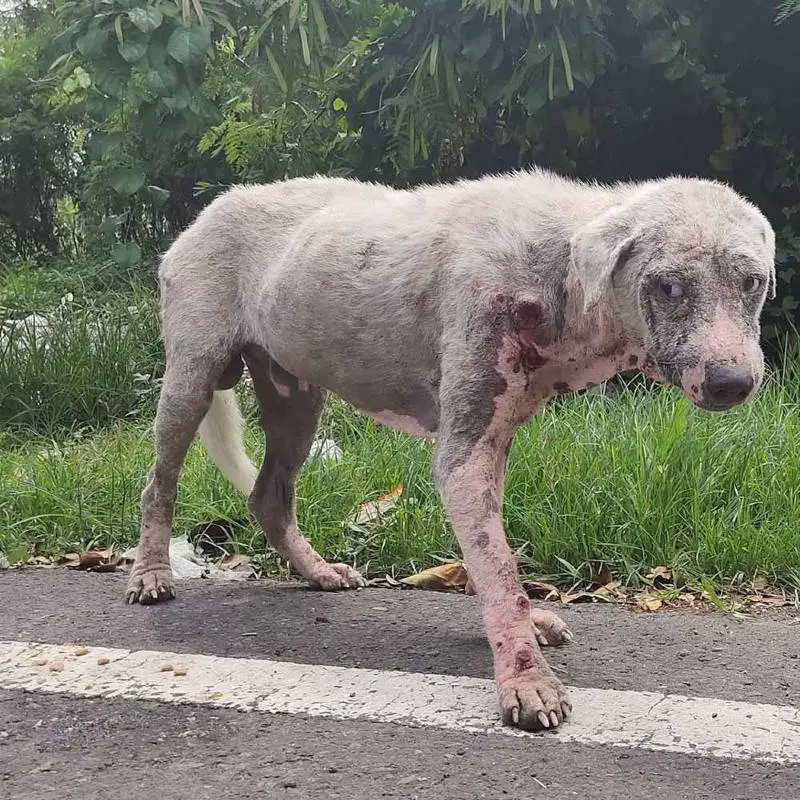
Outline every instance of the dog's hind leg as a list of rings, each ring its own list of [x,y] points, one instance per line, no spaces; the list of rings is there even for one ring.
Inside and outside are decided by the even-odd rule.
[[[325,401],[325,391],[318,387],[301,384],[294,377],[285,372],[263,351],[250,350],[245,356],[261,408],[261,424],[266,436],[266,456],[248,503],[249,508],[264,530],[271,544],[304,579],[328,591],[360,587],[366,584],[361,575],[348,565],[327,563],[313,548],[299,528],[296,520],[295,487],[297,475],[308,455]]]

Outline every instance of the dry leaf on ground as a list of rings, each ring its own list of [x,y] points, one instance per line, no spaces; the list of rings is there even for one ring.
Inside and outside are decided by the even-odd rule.
[[[358,510],[354,518],[349,524],[356,527],[363,526],[379,520],[394,508],[404,489],[403,484],[398,484],[392,491],[383,495],[376,500],[363,503],[359,506]]]
[[[444,592],[461,590],[465,588],[467,581],[467,574],[463,562],[454,562],[439,565],[402,579],[401,583],[420,589]]]
[[[71,568],[88,570],[98,572],[110,572],[115,571],[119,559],[116,557],[111,549],[106,549],[102,550],[90,550],[82,552],[76,564],[68,564]]]
[[[636,600],[637,606],[642,610],[651,612],[659,610],[663,605],[663,601],[658,597],[650,595],[639,595]]]

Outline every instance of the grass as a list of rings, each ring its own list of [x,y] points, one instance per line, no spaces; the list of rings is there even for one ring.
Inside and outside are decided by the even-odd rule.
[[[790,359],[770,377],[755,403],[720,416],[695,410],[673,389],[650,390],[638,383],[611,397],[593,394],[560,398],[520,431],[511,452],[505,511],[509,539],[527,576],[586,581],[604,568],[635,587],[653,566],[664,565],[686,580],[725,586],[745,583],[758,574],[788,590],[800,588],[800,361]],[[0,448],[0,550],[13,562],[41,554],[49,557],[91,546],[128,547],[138,535],[138,499],[153,456],[150,425],[162,360],[153,295],[142,284],[111,276],[104,288],[99,270],[90,291],[61,302],[72,273],[28,280],[18,272],[7,273],[0,295],[10,318],[44,308],[53,334],[41,345],[0,339]],[[406,574],[459,554],[429,476],[430,445],[377,427],[335,399],[325,410],[320,435],[335,440],[344,453],[340,462],[312,460],[300,475],[298,508],[301,523],[314,545],[327,557],[354,563],[369,575]],[[240,498],[195,445],[190,453],[180,487],[174,531],[184,534],[200,522],[223,518],[231,521],[233,550],[250,555],[266,554],[268,546]],[[357,529],[348,524],[359,504],[391,490],[400,482],[406,487],[395,512],[378,523]],[[251,393],[241,392],[250,421],[248,446],[256,461],[263,452]]]
[[[800,390],[800,371],[796,366],[769,381],[757,403],[720,417],[697,411],[674,391],[627,390],[614,399],[589,394],[553,404],[520,432],[511,453],[505,508],[509,539],[521,552],[521,568],[526,575],[588,580],[604,565],[628,584],[637,585],[652,566],[665,564],[688,580],[710,579],[717,585],[746,582],[758,574],[787,589],[800,587],[800,452],[796,413]],[[340,462],[312,460],[300,476],[299,519],[313,543],[326,557],[353,562],[370,574],[405,574],[459,554],[428,473],[430,445],[376,427],[336,401],[327,408],[320,434],[335,439],[345,454]],[[141,422],[118,423],[92,435],[78,434],[63,440],[7,434],[0,444],[0,551],[49,556],[93,545],[123,548],[136,542],[139,495],[153,454],[149,427]],[[266,552],[264,537],[248,516],[244,501],[208,463],[199,444],[191,450],[181,484],[175,530],[182,534],[200,522],[222,518],[232,521],[235,550],[252,555]],[[400,482],[406,487],[396,512],[377,525],[354,531],[347,524],[358,504],[388,491]],[[251,424],[248,446],[256,459],[264,451],[260,438]]]
[[[150,293],[141,292],[110,299],[101,305],[94,301],[71,300],[39,319],[19,318],[7,324],[4,335],[0,337],[0,418],[6,428],[43,433],[72,430],[76,427],[100,425],[136,414],[153,406],[153,382],[162,372],[162,353],[154,298]]]

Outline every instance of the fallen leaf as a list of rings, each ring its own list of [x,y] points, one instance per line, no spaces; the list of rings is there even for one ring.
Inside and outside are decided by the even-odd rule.
[[[594,592],[586,591],[579,591],[575,592],[571,592],[561,593],[559,597],[560,601],[565,604],[590,601],[596,599],[607,600],[607,597]]]
[[[767,578],[763,575],[757,574],[753,581],[753,587],[754,591],[758,594],[763,594],[769,585]]]
[[[395,506],[404,489],[403,484],[398,484],[392,491],[383,495],[374,501],[369,501],[360,505],[357,513],[353,521],[354,525],[363,525],[378,520]]]
[[[752,603],[779,607],[786,605],[792,605],[785,596],[768,594],[769,595],[760,594],[756,595],[747,596],[746,600]]]
[[[651,569],[647,576],[648,582],[652,585],[658,588],[662,588],[672,583],[672,572],[667,566],[656,566]]]
[[[546,582],[536,581],[527,581],[523,583],[523,587],[530,598],[547,600],[555,598],[560,598],[562,593],[554,584]]]
[[[103,550],[90,550],[82,552],[79,556],[78,563],[72,567],[74,568],[100,572],[108,572],[116,570],[117,561],[111,549],[105,549]]]
[[[220,569],[232,571],[244,566],[250,566],[250,560],[247,556],[235,554],[229,554],[223,559],[219,565]]]
[[[651,595],[644,594],[636,596],[636,604],[642,610],[651,612],[659,610],[663,605],[663,601],[658,597]]]
[[[463,562],[453,562],[439,565],[402,579],[402,583],[419,589],[444,592],[463,589],[467,582],[467,574]]]
[[[616,599],[623,601],[626,597],[626,593],[619,580],[615,580],[601,586],[592,593],[595,595],[602,598]]]

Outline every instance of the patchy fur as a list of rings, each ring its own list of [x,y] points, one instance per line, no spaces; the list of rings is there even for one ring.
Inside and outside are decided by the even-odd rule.
[[[209,454],[243,489],[253,486],[248,503],[273,545],[304,578],[328,590],[362,586],[363,580],[350,566],[326,564],[296,526],[295,478],[309,451],[326,391],[334,392],[380,422],[415,435],[435,436],[434,477],[462,549],[492,648],[503,720],[528,729],[554,728],[570,715],[570,698],[541,655],[538,644],[569,641],[562,623],[537,617],[554,639],[545,638],[522,590],[501,519],[506,458],[515,430],[553,396],[585,388],[631,368],[675,385],[700,407],[720,411],[753,397],[763,378],[763,358],[758,344],[760,311],[774,284],[774,233],[756,208],[723,184],[682,178],[609,186],[588,185],[536,170],[405,191],[340,179],[314,178],[235,188],[215,200],[170,248],[161,265],[160,280],[167,365],[156,421],[156,460],[143,493],[140,546],[127,591],[128,602],[155,602],[175,595],[167,551],[179,470],[198,425]],[[241,424],[231,391],[245,360],[253,378],[268,442],[266,459],[256,479],[235,430]],[[223,400],[211,402],[215,390],[228,390]]]

